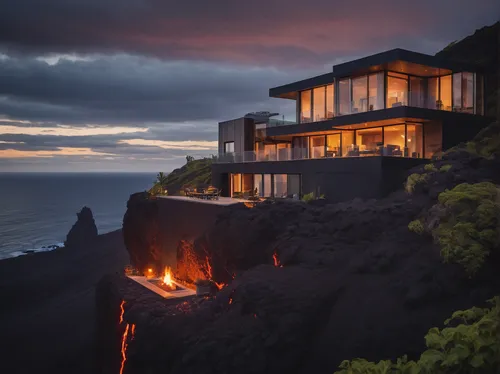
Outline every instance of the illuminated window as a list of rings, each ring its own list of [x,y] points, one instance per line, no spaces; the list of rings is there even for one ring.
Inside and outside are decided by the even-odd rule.
[[[354,131],[341,131],[342,141],[342,151],[341,156],[348,156],[350,150],[354,149],[354,145],[355,133]]]
[[[327,135],[326,144],[327,147],[326,152],[326,156],[329,157],[339,157],[340,155],[340,146],[341,134],[339,133],[337,134]]]
[[[254,182],[254,191],[256,190],[258,195],[261,196],[263,196],[263,179],[262,174],[254,174],[253,178]]]
[[[271,191],[272,193],[271,184],[271,174],[264,174],[263,177],[263,191],[262,196],[265,197],[271,197]]]
[[[407,154],[405,154],[406,157],[415,158],[423,158],[423,126],[420,124],[407,124]]]
[[[287,175],[285,174],[275,174],[274,177],[274,197],[283,198],[287,197]]]
[[[233,197],[235,193],[241,193],[242,191],[241,179],[242,175],[240,174],[231,174],[231,184],[232,190],[231,197]]]
[[[427,108],[432,109],[440,109],[439,106],[439,91],[438,78],[429,78],[428,80],[427,95]]]
[[[289,160],[291,159],[291,144],[289,143],[281,143],[277,144],[277,159],[278,161]]]
[[[368,107],[368,103],[367,92],[368,89],[367,84],[367,76],[363,76],[356,78],[352,79],[352,106],[351,113],[366,112]]]
[[[314,88],[313,93],[313,115],[314,121],[321,121],[326,119],[326,115],[325,111],[326,107],[326,86],[321,86],[323,87]]]
[[[453,111],[461,111],[462,107],[462,78],[461,73],[455,73],[457,74],[453,74]]]
[[[423,108],[424,106],[424,80],[421,78],[415,77],[411,77],[410,80],[410,106],[415,107],[419,107]]]
[[[368,87],[369,85],[368,102],[368,110],[378,110],[384,108],[384,73],[380,71],[380,73],[369,75],[369,82]]]
[[[333,84],[331,84],[326,86],[326,95],[327,99],[326,104],[326,117],[329,118],[333,118],[335,115],[335,109],[334,111],[335,103],[334,88]]]
[[[388,126],[384,127],[384,147],[382,155],[387,156],[403,156],[405,149],[405,124],[400,125]]]
[[[300,104],[301,102],[300,118],[300,122],[302,123],[306,123],[311,122],[311,90],[301,91],[301,97]]]
[[[440,106],[438,109],[449,111],[453,110],[452,109],[452,88],[451,90],[452,82],[452,78],[451,74],[446,76],[440,77],[440,103],[439,101]]]
[[[343,115],[350,114],[351,110],[350,84],[350,79],[344,79],[339,81],[339,115]]]
[[[407,96],[408,92],[408,77],[401,74],[391,73],[388,74],[392,74],[387,77],[387,108],[397,107],[404,106],[408,105],[408,100]]]
[[[310,139],[311,144],[311,148],[310,152],[311,158],[320,158],[325,156],[325,136],[321,135],[322,136],[311,136]]]
[[[372,128],[359,130],[356,131],[356,146],[351,150],[351,156],[372,156],[377,154],[379,148],[382,144],[382,139],[383,139],[381,126],[376,128]]]

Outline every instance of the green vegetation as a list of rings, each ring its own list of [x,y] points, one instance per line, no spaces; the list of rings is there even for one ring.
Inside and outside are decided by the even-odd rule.
[[[500,219],[499,189],[494,184],[487,182],[472,184],[463,183],[450,190],[445,191],[439,195],[439,202],[447,212],[441,220],[439,226],[433,231],[433,235],[441,247],[441,254],[445,262],[457,263],[464,267],[469,276],[473,276],[481,267],[489,253],[500,244],[500,233],[499,229]]]
[[[494,306],[490,308],[480,308],[474,307],[468,310],[455,312],[450,319],[445,321],[446,329],[431,328],[424,338],[428,349],[422,353],[418,361],[408,361],[406,355],[398,359],[395,363],[388,360],[384,360],[376,363],[361,359],[347,360],[342,362],[336,374],[432,374],[437,373],[452,374],[498,373],[500,369],[500,297],[496,296],[488,302]]]
[[[305,194],[303,195],[302,200],[303,201],[307,203],[311,202],[311,201],[315,200],[315,197],[313,192],[309,192],[311,193]]]
[[[212,158],[206,158],[195,160],[190,156],[186,156],[187,163],[180,168],[176,169],[166,176],[163,186],[163,190],[167,190],[169,195],[178,195],[184,188],[189,187],[195,188],[202,185],[209,185],[211,182],[211,170]]]
[[[423,174],[413,173],[408,178],[405,184],[405,189],[408,194],[412,194],[414,191],[416,185],[421,183],[425,183],[427,180],[428,176],[427,174]]]
[[[421,221],[417,219],[418,220],[411,221],[408,225],[408,229],[411,231],[416,233],[420,235],[424,233],[425,229]]]
[[[431,164],[427,164],[424,166],[424,170],[427,172],[434,172],[438,170],[434,167],[434,164],[430,163]]]
[[[446,164],[442,166],[441,167],[439,170],[441,172],[448,172],[452,167],[452,165],[448,164]]]
[[[164,195],[168,194],[167,185],[167,177],[163,172],[159,172],[157,175],[156,179],[153,183],[153,186],[148,192],[153,195]]]

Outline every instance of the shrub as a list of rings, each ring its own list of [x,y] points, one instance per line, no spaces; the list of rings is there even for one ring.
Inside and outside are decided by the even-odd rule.
[[[487,182],[472,184],[463,183],[450,190],[441,193],[438,198],[439,202],[446,212],[439,225],[432,233],[441,247],[441,255],[445,262],[457,263],[463,266],[469,276],[473,276],[481,267],[489,253],[500,244],[500,236],[499,232],[500,218],[499,190],[494,184]]]
[[[452,165],[448,164],[446,164],[442,166],[441,167],[439,170],[441,172],[448,172],[452,167]]]
[[[440,331],[438,328],[431,328],[425,337],[426,345],[428,349],[422,353],[418,361],[408,361],[406,355],[398,359],[395,363],[388,360],[384,360],[376,363],[361,359],[347,360],[342,362],[336,374],[376,374],[380,373],[403,374],[418,373],[423,374],[440,373],[444,374],[453,373],[497,373],[500,369],[500,297],[496,297],[488,301],[494,306],[490,308],[480,308],[474,307],[468,310],[455,312],[450,319],[445,321],[445,326],[457,326],[455,327],[447,327]]]
[[[412,173],[408,178],[405,184],[405,188],[406,192],[410,194],[414,192],[415,186],[420,183],[424,183],[427,181],[428,175],[424,174]]]
[[[424,170],[427,172],[433,172],[437,171],[437,170],[431,162],[430,164],[427,164],[424,166]]]
[[[307,203],[308,203],[314,200],[315,198],[314,194],[315,193],[311,192],[307,194],[305,194],[303,195],[302,200],[303,201]]]
[[[419,220],[413,220],[415,221],[411,221],[408,225],[408,229],[411,231],[416,233],[420,235],[424,233],[425,229],[421,221]]]

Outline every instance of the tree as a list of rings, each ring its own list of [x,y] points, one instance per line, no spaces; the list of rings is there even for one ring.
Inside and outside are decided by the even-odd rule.
[[[166,187],[168,183],[167,174],[166,176],[163,172],[159,172],[156,177],[156,180],[152,183],[154,183],[152,188],[151,188],[150,192],[154,194],[163,193],[161,194],[165,193]]]
[[[194,157],[189,155],[187,155],[186,158],[187,163],[192,162],[190,161],[194,161]]]

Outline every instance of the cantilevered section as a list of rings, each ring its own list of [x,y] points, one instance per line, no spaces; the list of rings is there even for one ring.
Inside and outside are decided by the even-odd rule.
[[[477,71],[477,67],[467,64],[459,63],[434,56],[411,51],[398,48],[333,66],[333,77],[338,78],[365,74],[378,71],[386,70],[423,77],[428,77],[444,75],[464,71]]]
[[[317,76],[303,80],[281,86],[276,87],[269,90],[269,97],[292,99],[296,101],[298,92],[302,90],[315,87],[334,83],[333,82],[333,74],[331,73],[321,75]]]

